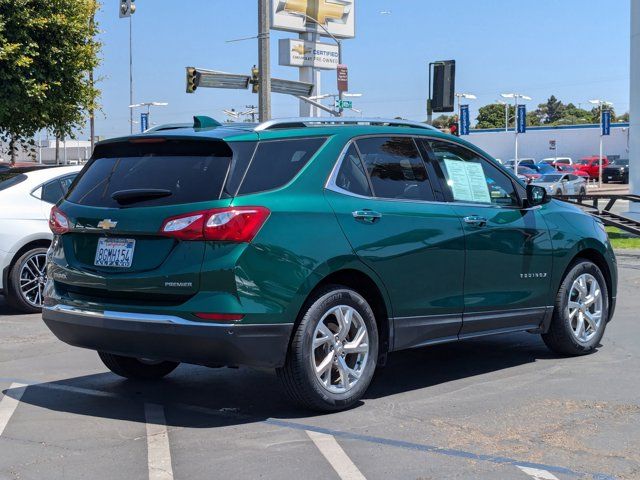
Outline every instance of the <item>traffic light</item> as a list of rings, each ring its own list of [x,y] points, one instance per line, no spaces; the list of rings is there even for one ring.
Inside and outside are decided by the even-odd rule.
[[[127,18],[134,14],[136,9],[135,0],[120,0],[120,5],[119,14],[120,18]]]
[[[459,124],[458,122],[454,122],[449,125],[449,131],[451,135],[458,136],[460,135],[459,128]]]
[[[259,69],[254,65],[251,71],[251,78],[250,83],[252,86],[252,92],[255,94],[259,93]]]
[[[199,75],[196,69],[192,67],[186,67],[186,78],[187,82],[186,91],[188,93],[194,93],[197,89],[199,85]]]

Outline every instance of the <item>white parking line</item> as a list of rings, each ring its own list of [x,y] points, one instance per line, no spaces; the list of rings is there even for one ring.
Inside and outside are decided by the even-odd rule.
[[[346,454],[332,435],[306,430],[307,434],[325,458],[333,468],[342,480],[367,480],[364,476]]]
[[[148,460],[148,466],[149,480],[173,480],[173,474],[168,434],[164,409],[161,405],[145,403],[145,412],[147,436]]]
[[[525,473],[530,476],[535,480],[560,480],[548,471],[529,467],[518,466],[519,469]]]
[[[28,386],[20,383],[12,383],[9,389],[11,390],[11,395],[5,394],[0,403],[0,436],[2,435],[9,421],[16,409],[24,392]]]

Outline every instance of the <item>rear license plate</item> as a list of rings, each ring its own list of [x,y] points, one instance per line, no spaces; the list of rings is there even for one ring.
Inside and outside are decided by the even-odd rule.
[[[124,268],[131,268],[135,246],[135,240],[131,239],[103,238],[99,238],[94,264],[94,266]]]
[[[607,178],[608,180],[612,180],[613,178],[613,176],[608,176]]]

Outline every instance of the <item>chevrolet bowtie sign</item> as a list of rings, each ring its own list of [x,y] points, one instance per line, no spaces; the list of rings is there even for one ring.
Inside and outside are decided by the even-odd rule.
[[[353,38],[355,34],[355,0],[272,0],[272,29],[299,32],[317,32],[322,35],[326,35],[322,28],[318,27],[318,23],[336,37],[345,38]]]

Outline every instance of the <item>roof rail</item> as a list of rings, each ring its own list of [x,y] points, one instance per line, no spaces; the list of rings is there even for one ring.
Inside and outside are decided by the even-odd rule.
[[[311,117],[303,118],[286,118],[266,121],[256,126],[254,130],[257,132],[269,130],[289,128],[303,128],[316,126],[337,125],[369,125],[416,128],[439,131],[438,129],[428,124],[412,121],[397,119],[373,118],[347,118],[341,117],[327,118]]]

